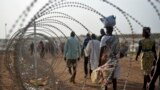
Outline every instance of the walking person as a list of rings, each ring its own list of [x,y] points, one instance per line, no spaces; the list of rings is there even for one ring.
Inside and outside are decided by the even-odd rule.
[[[84,50],[86,55],[89,56],[90,71],[90,76],[92,72],[92,71],[97,68],[99,64],[99,60],[100,46],[100,40],[99,42],[96,38],[96,36],[97,35],[93,34],[91,35],[91,39],[88,43],[85,49],[86,50]]]
[[[100,32],[101,36],[100,34],[99,41],[101,41],[102,37],[107,34],[105,33],[104,29],[101,29]]]
[[[103,56],[101,55],[103,52],[107,54],[106,62],[102,63],[100,60],[100,68],[101,68],[103,72],[104,70],[103,78],[104,76],[102,88],[103,90],[107,90],[108,88],[108,84],[112,83],[113,85],[113,90],[117,90],[117,80],[120,75],[120,67],[118,59],[119,57],[118,58],[119,50],[119,40],[118,36],[116,36],[112,34],[113,30],[113,26],[115,25],[115,18],[112,14],[112,16],[106,17],[101,19],[101,20],[104,24],[105,29],[106,29],[107,34],[102,37],[100,44],[100,56]]]
[[[101,34],[102,37],[100,37],[100,52],[99,61],[99,65],[97,66],[101,66],[106,63],[106,58],[105,60],[106,56],[105,53],[106,41],[105,43],[106,40],[104,38],[107,34],[107,32],[105,33],[104,30],[105,29],[101,29],[101,31],[99,31],[104,33],[102,36]],[[102,40],[103,37],[103,41]]]
[[[42,40],[39,42],[38,48],[40,49],[40,57],[43,58],[45,54],[45,46]]]
[[[33,41],[30,45],[30,54],[33,55],[34,49],[34,45]]]
[[[138,51],[136,56],[136,60],[138,60],[138,56],[139,56],[141,52],[141,50],[143,54],[141,62],[141,68],[143,71],[144,77],[143,88],[141,89],[146,90],[146,86],[149,81],[150,83],[150,75],[151,73],[154,60],[158,59],[157,58],[155,46],[155,40],[151,39],[150,37],[151,33],[150,32],[150,28],[148,27],[144,27],[143,30],[142,36],[145,38],[139,41],[139,46]]]
[[[89,67],[88,69],[89,65],[89,56],[85,55],[84,50],[86,47],[88,43],[91,39],[90,35],[91,34],[87,33],[86,38],[84,40],[82,48],[82,53],[84,53],[84,70],[85,76],[84,77],[86,78],[89,72]]]
[[[80,44],[76,38],[75,37],[75,32],[72,31],[69,38],[67,40],[64,46],[64,58],[66,61],[69,73],[71,74],[70,82],[75,83],[76,71],[77,73],[76,69],[77,65],[77,60],[81,59],[80,58],[81,50]]]

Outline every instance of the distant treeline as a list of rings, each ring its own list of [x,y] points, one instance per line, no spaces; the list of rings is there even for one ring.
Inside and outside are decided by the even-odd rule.
[[[130,34],[125,34],[121,35],[117,35],[120,37],[131,38],[133,35],[134,37],[135,38],[142,38],[142,34],[132,34],[134,35]],[[152,33],[151,37],[158,38],[160,38],[160,33]],[[80,37],[85,37],[85,35],[80,35]]]
[[[122,37],[129,38],[133,36],[135,37],[133,38],[142,38],[142,34],[132,34],[134,35],[130,34],[122,34],[124,35],[119,35],[119,37]],[[156,38],[160,38],[160,33],[152,33],[151,37]]]
[[[117,35],[121,38],[122,37],[126,38],[130,38],[134,36],[134,38],[142,38],[142,34],[132,34],[134,35],[130,34],[124,34],[122,35]],[[152,33],[151,37],[156,39],[160,38],[160,33]],[[84,39],[85,35],[78,35],[78,36],[82,41]],[[65,37],[61,36],[58,37],[65,40],[61,40],[64,41],[67,39]],[[0,42],[4,42],[6,40],[4,39],[0,39]],[[58,39],[57,37],[49,37],[52,38],[59,40]],[[30,38],[31,40],[34,38]],[[98,35],[97,37],[99,37]],[[28,39],[29,39],[29,38],[28,38]]]

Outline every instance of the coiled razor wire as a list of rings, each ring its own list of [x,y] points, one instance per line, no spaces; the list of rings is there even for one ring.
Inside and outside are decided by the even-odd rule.
[[[90,9],[89,5],[88,7],[87,5],[75,2],[69,2],[66,4],[70,3],[68,4],[78,4],[82,5],[86,7],[86,5],[88,9],[89,8]],[[122,13],[126,19],[130,26],[132,30],[133,33],[133,29],[131,24],[129,20],[126,16],[127,15],[125,15]],[[104,16],[97,11],[92,8],[91,9],[91,11],[94,11],[103,17]],[[57,6],[58,6],[58,5],[57,4]],[[60,8],[60,7],[59,6],[59,8]],[[47,10],[47,12],[48,12],[48,11]]]
[[[37,23],[49,23],[50,24],[55,23],[63,26],[67,28],[71,31],[75,31],[69,27],[69,26],[62,22],[58,20],[52,19],[44,19],[40,21],[37,21]],[[76,33],[76,35],[80,42],[82,42],[82,41],[77,35]]]
[[[47,69],[47,67],[44,66],[45,65],[45,62],[42,61],[42,64],[40,60],[38,64],[40,64],[40,66],[42,66],[43,68],[42,68],[38,66],[37,69],[40,69],[41,70],[41,74],[37,74],[40,75],[40,77],[42,77],[47,74],[47,73],[45,70],[42,69]],[[22,80],[26,79],[24,77],[26,76],[26,75],[25,76],[22,74],[21,78],[22,77]],[[17,64],[18,65],[18,68],[21,68],[19,64]],[[31,71],[29,71],[30,73],[32,72],[32,74],[34,74],[34,72]],[[39,34],[37,33],[37,35],[42,35],[42,34]],[[21,69],[17,71],[23,72],[21,71]],[[47,65],[47,63],[46,63],[46,66],[49,66],[49,65]],[[22,58],[24,58],[25,59],[24,55]],[[51,73],[48,73],[48,75]],[[36,59],[38,59],[37,57]],[[33,68],[32,66],[31,68]],[[43,72],[44,70],[45,72]],[[43,73],[45,74],[43,75]],[[25,70],[24,73],[25,73]],[[39,76],[36,76],[39,77]],[[31,78],[31,77],[28,77]],[[25,82],[25,81],[22,81]],[[22,50],[21,50],[22,51]],[[22,53],[21,53],[22,54]],[[20,56],[19,56],[20,57]],[[18,61],[17,61],[18,62]],[[48,63],[49,64],[49,63]],[[28,68],[27,68],[28,69]],[[38,70],[39,71],[39,70]],[[27,72],[27,71],[26,72]],[[53,75],[52,75],[53,76]],[[23,79],[24,78],[24,79]]]
[[[8,53],[10,48],[11,48],[12,44],[19,44],[19,42],[15,42],[15,39],[17,39],[21,40],[23,38],[24,34],[25,32],[26,34],[27,28],[28,28],[30,27],[32,23],[37,17],[38,16],[40,16],[38,11],[38,14],[34,16],[28,24],[28,26],[27,24],[24,28],[24,29],[23,33],[22,30],[20,30],[14,34],[11,38],[11,39],[8,44],[6,50],[6,54]],[[15,27],[19,25],[17,25],[18,23],[19,22],[20,22],[19,26],[22,27],[24,22],[25,22],[25,18],[27,17],[29,12],[30,12],[31,8],[33,8],[34,4],[38,1],[36,0],[35,0],[29,5],[31,6],[27,7],[26,11],[23,12],[22,15],[21,14],[17,20],[16,21],[14,25],[13,23],[12,29],[8,32],[12,33]],[[141,26],[143,26],[140,22],[127,13],[123,11],[123,10],[111,3],[106,0],[102,0],[105,2],[106,2],[112,6],[118,9],[124,13],[126,14],[123,16],[127,15],[127,17],[129,17],[135,21]],[[43,10],[47,11],[49,10],[45,8],[49,5],[51,4],[49,3],[48,3],[39,11],[44,11]],[[132,26],[130,22],[128,18],[127,20],[127,21],[129,24],[131,28],[131,31],[132,29],[133,31]],[[51,27],[50,25],[46,25],[46,27]],[[76,7],[75,5],[71,5],[72,7]],[[83,7],[81,8],[87,9],[89,8]],[[41,26],[43,26],[43,24],[38,24]],[[8,37],[11,35],[9,34],[6,36]],[[17,74],[18,73],[20,72],[16,70]],[[96,11],[92,10],[92,11],[97,13]],[[65,1],[63,0],[61,1],[59,2],[61,2]],[[133,37],[133,42],[134,40],[134,35]],[[68,7],[66,4],[65,7]],[[10,59],[8,57],[7,57],[7,59]],[[101,14],[99,13],[98,13],[99,15]],[[40,35],[43,36],[43,35],[44,34]],[[7,60],[5,60],[7,61],[9,60]],[[17,69],[16,67],[15,69]],[[157,1],[158,3],[158,0]],[[58,4],[59,6],[59,3]],[[133,32],[132,33],[133,35]],[[14,70],[13,71],[14,73]],[[129,77],[129,74],[128,75]]]
[[[157,2],[160,4],[160,0],[154,0]]]
[[[49,14],[51,10],[52,11],[54,7],[61,5],[65,5],[71,4],[71,6],[72,8],[74,4],[74,6],[81,8],[89,9],[95,13],[99,14],[100,16],[104,17],[104,15],[103,15],[94,9],[87,5],[81,3],[75,2],[63,2],[65,3],[61,2],[63,3],[56,4],[56,6],[54,5],[50,6],[49,9],[46,10],[47,11],[42,12],[41,13],[41,14],[46,13],[47,14],[49,12]],[[113,4],[108,1],[103,0],[105,1],[105,2],[111,6],[119,11],[123,14],[123,13],[127,15],[129,17],[139,25],[142,27],[144,26],[136,19],[135,18],[124,11],[117,6]],[[48,12],[47,10],[48,10],[49,10]],[[63,7],[64,7],[65,6],[63,6]],[[73,4],[73,5],[72,5],[72,4]]]
[[[86,85],[84,84],[82,90],[83,90],[84,87]],[[65,74],[61,74],[59,75],[64,75]],[[85,81],[84,82],[87,80],[85,78]],[[42,20],[47,20],[45,19],[44,19]],[[119,32],[120,32],[120,31],[119,30]],[[64,69],[64,71],[65,71],[65,70]],[[59,77],[60,77],[61,76],[59,76]]]
[[[57,36],[55,37],[57,37],[60,42],[62,42],[61,38],[53,31],[51,29],[45,28],[45,30],[43,29],[37,29],[35,30],[41,31],[48,34],[48,35],[52,36],[53,37]],[[28,29],[29,32],[30,30],[33,31],[35,29]],[[54,36],[51,35],[56,35]]]
[[[28,14],[34,6],[37,1],[38,0],[33,0],[29,6],[27,6],[26,10],[23,11],[23,12],[18,18],[13,25],[9,31],[9,35],[8,33],[7,38],[9,38],[11,33],[12,33],[16,26],[20,26],[17,28],[21,28],[23,26],[23,22],[25,22],[25,18],[29,15]],[[16,25],[19,23],[20,21],[20,25]]]
[[[131,60],[128,61],[130,62],[130,65],[129,64],[128,73],[126,77],[125,85],[124,85],[124,90],[125,90],[127,84],[127,80],[128,80],[129,74],[131,70]],[[132,25],[127,16],[127,18],[125,14],[122,13],[126,19],[129,24],[129,26],[130,26],[132,33],[133,36],[133,28],[132,28]],[[103,15],[96,11],[96,10],[91,10],[91,11],[95,12],[100,15],[103,16]],[[79,7],[77,5],[71,5],[71,7]],[[68,4],[74,3],[73,4],[77,4],[76,2],[69,2]],[[68,7],[69,5],[64,5],[64,7]],[[56,8],[62,8],[60,6]],[[88,9],[83,7],[83,8],[88,10]],[[78,4],[80,4],[79,2]],[[80,8],[82,8],[81,6]],[[81,4],[84,5],[84,4]],[[57,5],[58,6],[58,5]],[[62,7],[63,7],[63,6]],[[133,38],[134,39],[134,38]],[[134,41],[134,40],[133,40]],[[134,43],[133,43],[134,44]],[[134,46],[134,45],[133,45]]]
[[[52,15],[57,14],[61,14],[65,16],[52,16],[41,19],[42,20],[44,19],[55,18],[53,17],[58,18],[64,18],[69,19],[73,21],[74,21],[79,24],[90,33],[93,33],[91,31],[80,22],[71,16],[70,16],[67,14],[60,12],[49,12],[51,13],[47,13],[47,15],[50,14],[54,14]],[[39,19],[41,17],[40,15]],[[43,14],[42,16],[44,16]],[[46,15],[46,14],[45,13],[45,15]]]
[[[156,5],[150,0],[148,0],[148,1],[155,11],[157,15],[159,18],[160,21],[160,13]]]
[[[64,24],[61,23],[57,23],[63,25],[70,29],[72,32],[73,30],[71,28],[63,23]],[[66,67],[59,76],[56,77],[60,77],[64,75],[66,74],[63,74],[66,69]],[[53,66],[53,70],[55,66],[56,68],[56,65],[51,65]],[[38,24],[39,24],[38,22],[37,26],[38,28]],[[46,25],[43,25],[40,27],[44,26]],[[49,21],[48,23],[50,23]],[[53,22],[52,21],[52,23],[53,23]],[[41,24],[40,23],[40,25],[41,25]],[[79,38],[79,40],[80,40],[80,39]],[[59,60],[59,62],[60,62],[60,61]]]

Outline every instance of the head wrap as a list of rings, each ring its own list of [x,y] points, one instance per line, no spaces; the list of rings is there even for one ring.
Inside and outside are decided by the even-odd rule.
[[[115,19],[116,21],[116,17],[112,15],[111,16],[100,18],[101,21],[104,25],[104,27],[110,27],[111,25],[111,27],[115,26],[116,22]]]

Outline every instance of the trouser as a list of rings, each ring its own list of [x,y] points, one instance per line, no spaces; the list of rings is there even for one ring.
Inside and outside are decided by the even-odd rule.
[[[76,72],[76,67],[69,67],[69,71],[71,75],[70,82],[75,82]],[[73,72],[73,73],[72,74],[72,72]]]
[[[117,90],[117,79],[112,79],[113,86],[113,90]],[[105,87],[101,90],[108,90],[108,88],[106,84]]]
[[[117,80],[118,76],[115,75],[119,73],[117,73],[119,69],[119,66],[115,66],[115,69],[114,67],[113,71],[110,72],[108,77],[108,75],[107,75],[106,79],[108,79],[108,81],[111,81],[113,85],[112,88],[113,86],[113,90],[117,90]],[[104,90],[107,90],[107,84],[109,84],[109,82],[105,85],[105,86]],[[103,75],[106,76],[105,74]],[[106,73],[107,74],[109,73]]]
[[[41,59],[42,58],[43,58],[45,54],[45,52],[43,48],[40,52]]]
[[[87,75],[89,71],[88,67],[89,63],[89,58],[84,56],[84,71],[85,75]]]
[[[159,83],[158,90],[160,90],[160,74],[159,77]]]
[[[148,75],[144,75],[144,80],[143,85],[143,89],[146,90],[147,87],[147,83],[151,82],[150,81],[150,76]]]
[[[74,83],[75,81],[76,74],[77,60],[75,59],[71,59],[67,60],[67,62],[68,70],[71,75],[70,81]]]
[[[152,78],[149,86],[149,90],[154,90],[155,88],[155,83],[158,77],[159,75],[160,77],[160,59],[159,59],[156,65],[156,67]]]

